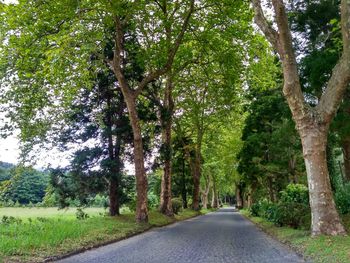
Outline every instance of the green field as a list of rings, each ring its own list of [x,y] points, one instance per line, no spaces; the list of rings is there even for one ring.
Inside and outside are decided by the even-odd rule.
[[[76,208],[57,209],[57,207],[45,208],[39,208],[35,207],[31,208],[23,208],[10,207],[6,208],[0,208],[0,220],[4,216],[11,216],[21,218],[23,219],[39,217],[46,218],[57,218],[72,219],[76,219]],[[97,216],[103,214],[107,211],[103,208],[85,208],[84,211],[90,216]]]
[[[126,211],[121,216],[112,218],[104,215],[106,210],[99,208],[88,208],[83,210],[90,216],[84,220],[78,220],[75,215],[76,209],[60,210],[56,208],[0,208],[0,220],[6,217],[12,216],[16,219],[11,219],[10,222],[0,222],[0,262],[40,262],[46,259],[79,250],[99,245],[126,237],[146,230],[154,226],[162,226],[180,220],[192,217],[201,214],[190,210],[185,210],[181,212],[173,219],[165,216],[156,211],[151,211],[149,215],[150,219],[148,224],[136,224],[134,218],[134,214]],[[206,210],[200,213],[206,213],[210,210]]]

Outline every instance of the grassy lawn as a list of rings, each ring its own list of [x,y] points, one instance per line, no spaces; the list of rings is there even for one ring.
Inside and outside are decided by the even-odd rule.
[[[134,221],[134,214],[130,213],[126,213],[118,217],[112,218],[107,216],[103,216],[104,209],[92,208],[83,210],[89,214],[89,218],[82,220],[75,219],[75,209],[71,209],[66,211],[55,208],[0,208],[0,219],[4,216],[14,216],[23,220],[7,224],[0,223],[0,262],[40,262],[47,258],[57,256],[75,251],[84,249],[121,239],[146,230],[154,226],[163,226],[176,221],[186,219],[204,213],[210,212],[210,209],[200,213],[190,210],[184,210],[177,215],[173,219],[165,216],[156,211],[150,211],[148,224],[136,224]]]
[[[56,207],[46,208],[35,207],[31,208],[25,207],[23,208],[7,207],[5,208],[0,208],[0,220],[4,216],[11,216],[20,218],[24,220],[24,221],[29,218],[34,218],[38,217],[47,218],[57,218],[72,219],[76,219],[76,208],[57,209]],[[85,208],[84,211],[91,216],[97,216],[108,211],[103,208]]]
[[[258,225],[264,230],[284,243],[289,245],[303,255],[308,258],[312,259],[312,262],[319,263],[341,263],[350,262],[350,236],[342,237],[329,237],[327,236],[311,237],[309,231],[289,228],[290,227],[278,227],[262,218],[250,216],[249,212],[245,210],[241,210],[241,213]],[[350,234],[350,215],[348,215],[342,218],[347,230]]]

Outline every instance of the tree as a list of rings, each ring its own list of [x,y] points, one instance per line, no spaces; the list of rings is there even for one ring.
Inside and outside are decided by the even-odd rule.
[[[340,20],[340,14],[338,8],[340,1],[325,0],[320,2],[316,1],[301,2],[297,2],[290,7],[291,19],[291,27],[293,32],[302,35],[303,43],[299,43],[295,44],[296,51],[303,55],[300,61],[299,69],[301,77],[302,89],[309,98],[311,105],[315,99],[319,100],[332,72],[332,70],[341,55],[342,50]],[[350,120],[349,89],[347,89],[344,98],[336,115],[330,127],[330,136],[339,137],[339,143],[342,148],[344,165],[345,179],[350,181]],[[328,140],[329,149],[328,154],[333,150]],[[305,27],[310,29],[305,32]],[[332,184],[332,174],[330,174]]]
[[[41,202],[45,195],[45,191],[47,187],[49,182],[49,178],[47,173],[40,172],[31,167],[27,167],[19,165],[11,169],[10,173],[11,177],[8,184],[1,191],[1,198],[5,201],[11,200],[14,202],[18,202],[21,204],[37,203]]]
[[[125,150],[128,144],[131,144],[132,138],[130,135],[131,129],[125,110],[126,107],[121,92],[115,89],[114,84],[115,80],[114,75],[110,73],[104,74],[102,73],[98,75],[94,88],[88,89],[84,89],[81,94],[77,98],[75,104],[70,107],[72,108],[65,111],[66,119],[64,129],[59,132],[55,141],[60,143],[62,149],[67,149],[69,144],[80,145],[80,149],[74,152],[70,167],[71,173],[76,174],[75,178],[82,183],[82,188],[85,184],[83,178],[92,183],[91,179],[103,181],[108,180],[109,206],[109,212],[111,216],[119,215],[119,203],[120,187],[123,165],[123,158]],[[99,192],[101,189],[93,190],[92,184],[86,188]]]
[[[169,71],[190,22],[191,15],[195,10],[194,0],[173,3],[154,1],[145,1],[141,2],[125,1],[113,2],[101,0],[96,2],[63,0],[52,2],[21,1],[17,4],[2,5],[1,16],[3,22],[0,27],[1,47],[2,52],[0,60],[1,76],[3,80],[1,84],[3,100],[17,103],[18,107],[8,108],[8,115],[16,127],[21,129],[20,139],[24,142],[30,141],[29,147],[45,138],[48,130],[62,119],[59,114],[65,106],[70,105],[81,87],[89,87],[98,72],[112,69],[118,81],[116,84],[121,88],[129,113],[130,120],[134,135],[134,157],[136,177],[137,198],[136,221],[141,222],[148,221],[147,206],[147,180],[144,167],[144,160],[141,128],[136,108],[139,96],[149,83]],[[142,77],[136,81],[128,76],[128,70],[134,58],[137,65],[145,69]],[[171,45],[164,42],[165,24],[171,24]],[[133,35],[137,35],[137,43],[143,47],[135,52],[133,44],[126,41]],[[113,40],[113,53],[106,56],[104,49]],[[64,12],[57,12],[66,9],[70,11]],[[164,16],[163,8],[167,9]]]
[[[147,30],[156,30],[154,33],[160,36],[162,41],[162,34],[164,33],[166,37],[166,42],[165,49],[161,50],[166,53],[165,61],[160,63],[160,65],[153,68],[149,68],[149,72],[139,80],[137,84],[130,83],[125,74],[124,67],[128,61],[127,48],[124,44],[126,36],[126,28],[129,22],[127,16],[116,15],[114,18],[115,26],[115,48],[113,60],[109,62],[116,76],[123,94],[129,113],[130,122],[133,130],[134,142],[134,154],[136,181],[137,199],[136,220],[139,222],[148,222],[147,201],[147,178],[145,173],[142,136],[141,129],[139,121],[139,117],[136,110],[136,102],[138,97],[150,82],[155,80],[170,70],[173,64],[174,58],[181,43],[190,21],[191,16],[195,9],[193,0],[183,4],[185,8],[180,8],[180,13],[182,12],[183,18],[179,21],[174,15],[179,9],[178,5],[169,4],[165,1],[146,4],[143,8],[150,9],[157,15],[161,14],[159,21],[163,26],[156,25],[154,28],[154,21],[146,21],[158,18],[155,16],[146,16],[144,25],[139,25],[142,31],[147,26],[151,27]],[[145,13],[144,9],[138,8],[137,12],[127,15],[136,15],[136,13],[144,17]],[[159,33],[158,29],[165,30]],[[146,41],[151,40],[146,37]],[[155,48],[151,46],[147,48]],[[168,24],[172,26],[165,26]]]
[[[343,0],[341,2],[341,24],[342,30],[343,52],[341,57],[336,65],[333,69],[332,74],[322,95],[317,106],[312,107],[306,102],[302,92],[295,53],[293,49],[292,36],[288,23],[288,19],[286,9],[282,0],[272,0],[273,9],[278,30],[275,30],[267,20],[263,12],[260,0],[254,0],[252,1],[255,12],[255,21],[273,47],[277,52],[282,62],[283,74],[284,81],[283,92],[286,98],[302,142],[304,157],[308,180],[312,218],[312,235],[318,235],[322,234],[331,235],[341,235],[346,233],[338,215],[333,198],[330,183],[326,158],[326,145],[329,126],[339,106],[344,93],[350,81],[350,69],[349,65],[350,51],[350,36],[349,34],[350,26],[348,22],[350,14],[350,4]]]

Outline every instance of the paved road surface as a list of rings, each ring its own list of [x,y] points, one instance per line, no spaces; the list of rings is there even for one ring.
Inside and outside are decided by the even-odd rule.
[[[305,262],[298,255],[292,252],[287,248],[262,232],[253,224],[231,208],[223,208],[217,212],[209,214],[161,228],[155,229],[134,237],[115,243],[76,255],[59,261],[61,263],[117,263],[121,262],[132,263],[193,263],[197,262],[204,263],[219,263],[223,262],[244,263],[278,263]]]

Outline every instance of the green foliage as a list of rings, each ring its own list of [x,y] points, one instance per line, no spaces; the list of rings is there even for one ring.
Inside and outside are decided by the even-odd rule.
[[[287,203],[299,203],[305,205],[309,205],[309,196],[308,189],[305,185],[299,184],[288,184],[285,190],[281,191],[281,195],[280,202]]]
[[[310,226],[311,218],[311,213],[309,205],[309,199],[308,190],[306,186],[299,184],[289,184],[286,189],[280,192],[281,197],[278,203],[272,203],[266,200],[262,200],[253,204],[250,210],[250,215],[261,217],[279,226],[289,226],[295,228],[307,228]]]
[[[174,198],[171,200],[173,212],[174,214],[178,214],[181,210],[182,211],[183,206],[182,205],[183,202],[182,201],[180,198]]]
[[[46,173],[38,171],[30,167],[18,166],[11,169],[10,174],[11,178],[8,180],[8,184],[2,189],[0,189],[0,196],[1,200],[11,206],[11,201],[14,202],[14,206],[18,207],[21,205],[26,205],[30,203],[36,204],[42,201],[45,195],[45,191],[48,185],[49,181],[48,175]]]
[[[310,227],[311,219],[311,212],[309,206],[304,205],[306,204],[291,202],[287,202],[289,203],[279,203],[276,207],[275,213],[272,219],[272,223],[273,221],[276,225],[283,226],[289,226],[295,228],[308,228]]]
[[[343,188],[338,189],[335,193],[335,200],[338,211],[342,214],[346,214],[350,212],[350,183],[346,183]]]
[[[103,196],[103,195],[98,194],[89,202],[90,206],[96,207],[100,207],[107,208],[109,205],[109,200],[107,196]]]

